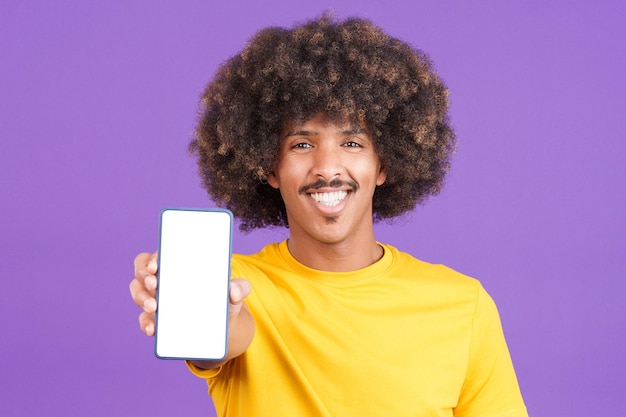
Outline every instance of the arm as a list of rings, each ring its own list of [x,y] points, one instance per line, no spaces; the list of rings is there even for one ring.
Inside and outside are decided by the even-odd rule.
[[[255,326],[253,318],[244,300],[252,290],[250,284],[244,279],[237,278],[231,280],[230,287],[229,321],[228,326],[228,349],[226,358],[220,361],[191,361],[196,367],[204,369],[212,369],[221,366],[229,361],[245,352],[245,351],[251,343],[255,332]]]
[[[490,296],[480,287],[473,322],[472,336],[468,354],[469,358],[466,379],[461,392],[458,404],[454,411],[454,417],[469,417],[489,415],[495,417],[524,417],[528,416],[520,391],[515,373],[503,332],[497,308]]]
[[[203,369],[213,369],[244,353],[252,341],[255,329],[254,321],[250,312],[244,301],[251,290],[250,284],[244,279],[231,279],[230,289],[228,349],[226,359],[219,361],[191,361],[196,366]],[[157,309],[156,292],[157,287],[158,253],[140,253],[134,260],[135,277],[130,284],[130,292],[133,300],[142,310],[139,316],[140,329],[149,336],[153,336],[155,329],[155,314]]]

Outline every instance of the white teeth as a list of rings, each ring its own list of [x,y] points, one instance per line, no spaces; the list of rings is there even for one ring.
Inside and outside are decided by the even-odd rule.
[[[346,191],[334,191],[336,192],[322,193],[310,193],[311,197],[316,201],[320,203],[330,207],[334,206],[338,204],[347,196],[348,192]]]

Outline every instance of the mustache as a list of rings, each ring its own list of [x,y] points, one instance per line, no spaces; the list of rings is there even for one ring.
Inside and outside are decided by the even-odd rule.
[[[353,181],[344,181],[337,179],[332,180],[329,182],[325,180],[321,179],[313,183],[302,186],[299,190],[299,194],[305,194],[311,190],[315,190],[323,188],[336,188],[349,187],[353,191],[357,191],[358,187],[357,183]]]

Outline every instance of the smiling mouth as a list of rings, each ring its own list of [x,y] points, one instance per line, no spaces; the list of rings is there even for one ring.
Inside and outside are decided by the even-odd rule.
[[[337,191],[321,193],[310,193],[309,195],[317,202],[329,207],[335,206],[345,199],[348,194],[348,191],[343,190],[341,191]]]

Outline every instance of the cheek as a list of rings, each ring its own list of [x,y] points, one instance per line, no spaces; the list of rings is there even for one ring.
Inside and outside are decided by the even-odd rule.
[[[295,162],[288,159],[280,162],[276,167],[272,173],[268,175],[267,180],[269,185],[276,189],[287,189],[298,183],[302,177],[304,164],[301,161]]]
[[[372,158],[363,161],[358,165],[358,169],[359,177],[365,179],[366,177],[370,181],[377,186],[381,185],[386,181],[387,175],[385,170],[381,166],[377,159]]]

